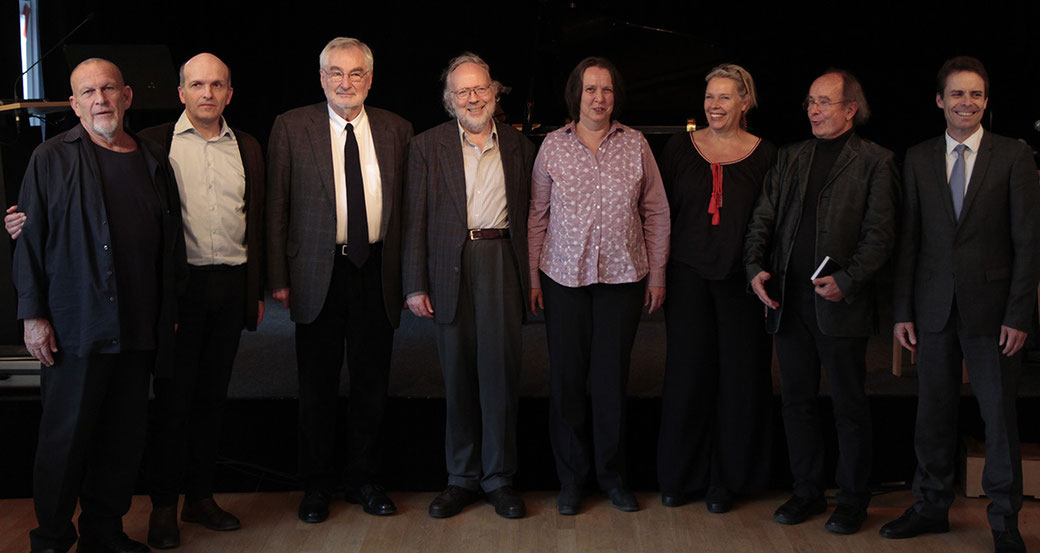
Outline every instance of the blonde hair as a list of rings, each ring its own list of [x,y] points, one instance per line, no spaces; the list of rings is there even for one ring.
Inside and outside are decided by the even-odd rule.
[[[727,78],[736,82],[737,86],[737,91],[742,100],[747,99],[749,102],[749,110],[757,106],[757,95],[753,79],[748,71],[739,65],[733,64],[722,64],[712,69],[705,78],[705,82],[709,82],[712,78]]]

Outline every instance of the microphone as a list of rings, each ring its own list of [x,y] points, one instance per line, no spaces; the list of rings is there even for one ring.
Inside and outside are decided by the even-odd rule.
[[[13,98],[16,103],[19,96],[18,92],[20,82],[25,75],[56,49],[63,44],[78,30],[87,23],[95,19],[95,12],[90,12],[84,19],[57,43],[41,56],[21,74],[15,80],[14,85]]]

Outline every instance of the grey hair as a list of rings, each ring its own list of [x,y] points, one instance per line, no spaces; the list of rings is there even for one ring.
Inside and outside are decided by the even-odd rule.
[[[374,62],[372,52],[369,46],[358,39],[345,37],[337,37],[328,42],[321,52],[319,58],[319,68],[324,69],[328,66],[329,56],[334,49],[358,48],[363,54],[365,61],[367,71],[372,71]]]
[[[451,60],[441,76],[444,86],[442,101],[444,107],[449,115],[453,118],[457,116],[454,107],[453,95],[449,81],[451,73],[463,64],[470,63],[476,64],[485,70],[490,78],[490,69],[488,64],[479,56],[471,52],[465,52]],[[503,87],[498,81],[491,79],[491,87],[494,98],[497,100],[500,93]]]
[[[733,80],[737,86],[737,91],[742,100],[749,99],[749,110],[757,106],[757,93],[753,79],[748,71],[742,67],[736,64],[721,64],[710,71],[705,78],[705,82],[709,82],[714,78],[727,78]]]

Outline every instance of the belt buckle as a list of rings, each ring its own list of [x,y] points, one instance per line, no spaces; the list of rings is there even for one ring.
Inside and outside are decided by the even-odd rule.
[[[469,235],[469,239],[472,240],[477,240],[476,233],[479,232],[479,229],[471,229],[468,231]]]
[[[341,244],[339,245],[340,251],[339,250],[340,255],[347,256],[347,244]]]

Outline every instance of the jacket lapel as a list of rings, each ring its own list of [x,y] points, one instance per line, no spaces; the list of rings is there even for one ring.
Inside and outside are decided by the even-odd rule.
[[[395,149],[395,145],[380,112],[370,108],[366,108],[369,125],[379,168],[382,193],[382,210],[381,215],[382,223],[380,228],[384,229],[388,228],[389,220],[395,200],[394,195],[395,189],[393,185],[396,178],[394,160],[398,158]]]
[[[333,173],[333,164],[330,133],[326,103],[315,105],[311,115],[312,119],[311,124],[306,127],[306,131],[311,146],[315,164],[328,199],[332,206],[336,206],[335,191],[335,181]]]
[[[848,165],[858,156],[859,142],[860,140],[856,134],[851,134],[843,147],[829,173],[826,181],[821,190],[825,189],[831,185]]]
[[[940,204],[944,206],[951,223],[957,225],[957,217],[955,213],[948,178],[946,172],[946,150],[945,133],[939,137],[935,145],[935,153],[933,160],[934,181],[936,184],[934,191],[940,198]]]
[[[517,142],[513,134],[498,131],[498,142],[503,168],[503,172],[507,201],[507,210],[511,228],[514,223],[516,210],[525,199],[518,196],[521,186],[517,181],[522,173],[519,166],[520,156],[516,154]]]
[[[465,171],[461,144],[458,132],[458,124],[454,121],[441,127],[445,130],[439,138],[441,154],[438,158],[443,168],[445,185],[458,210],[461,222],[466,225],[468,221],[467,212]]]
[[[809,174],[815,151],[815,143],[809,140],[796,158],[797,170],[797,175],[799,176],[797,196],[790,198],[785,207],[788,209],[796,209],[801,210],[804,204],[808,183]],[[798,205],[796,206],[790,203],[797,200]]]

